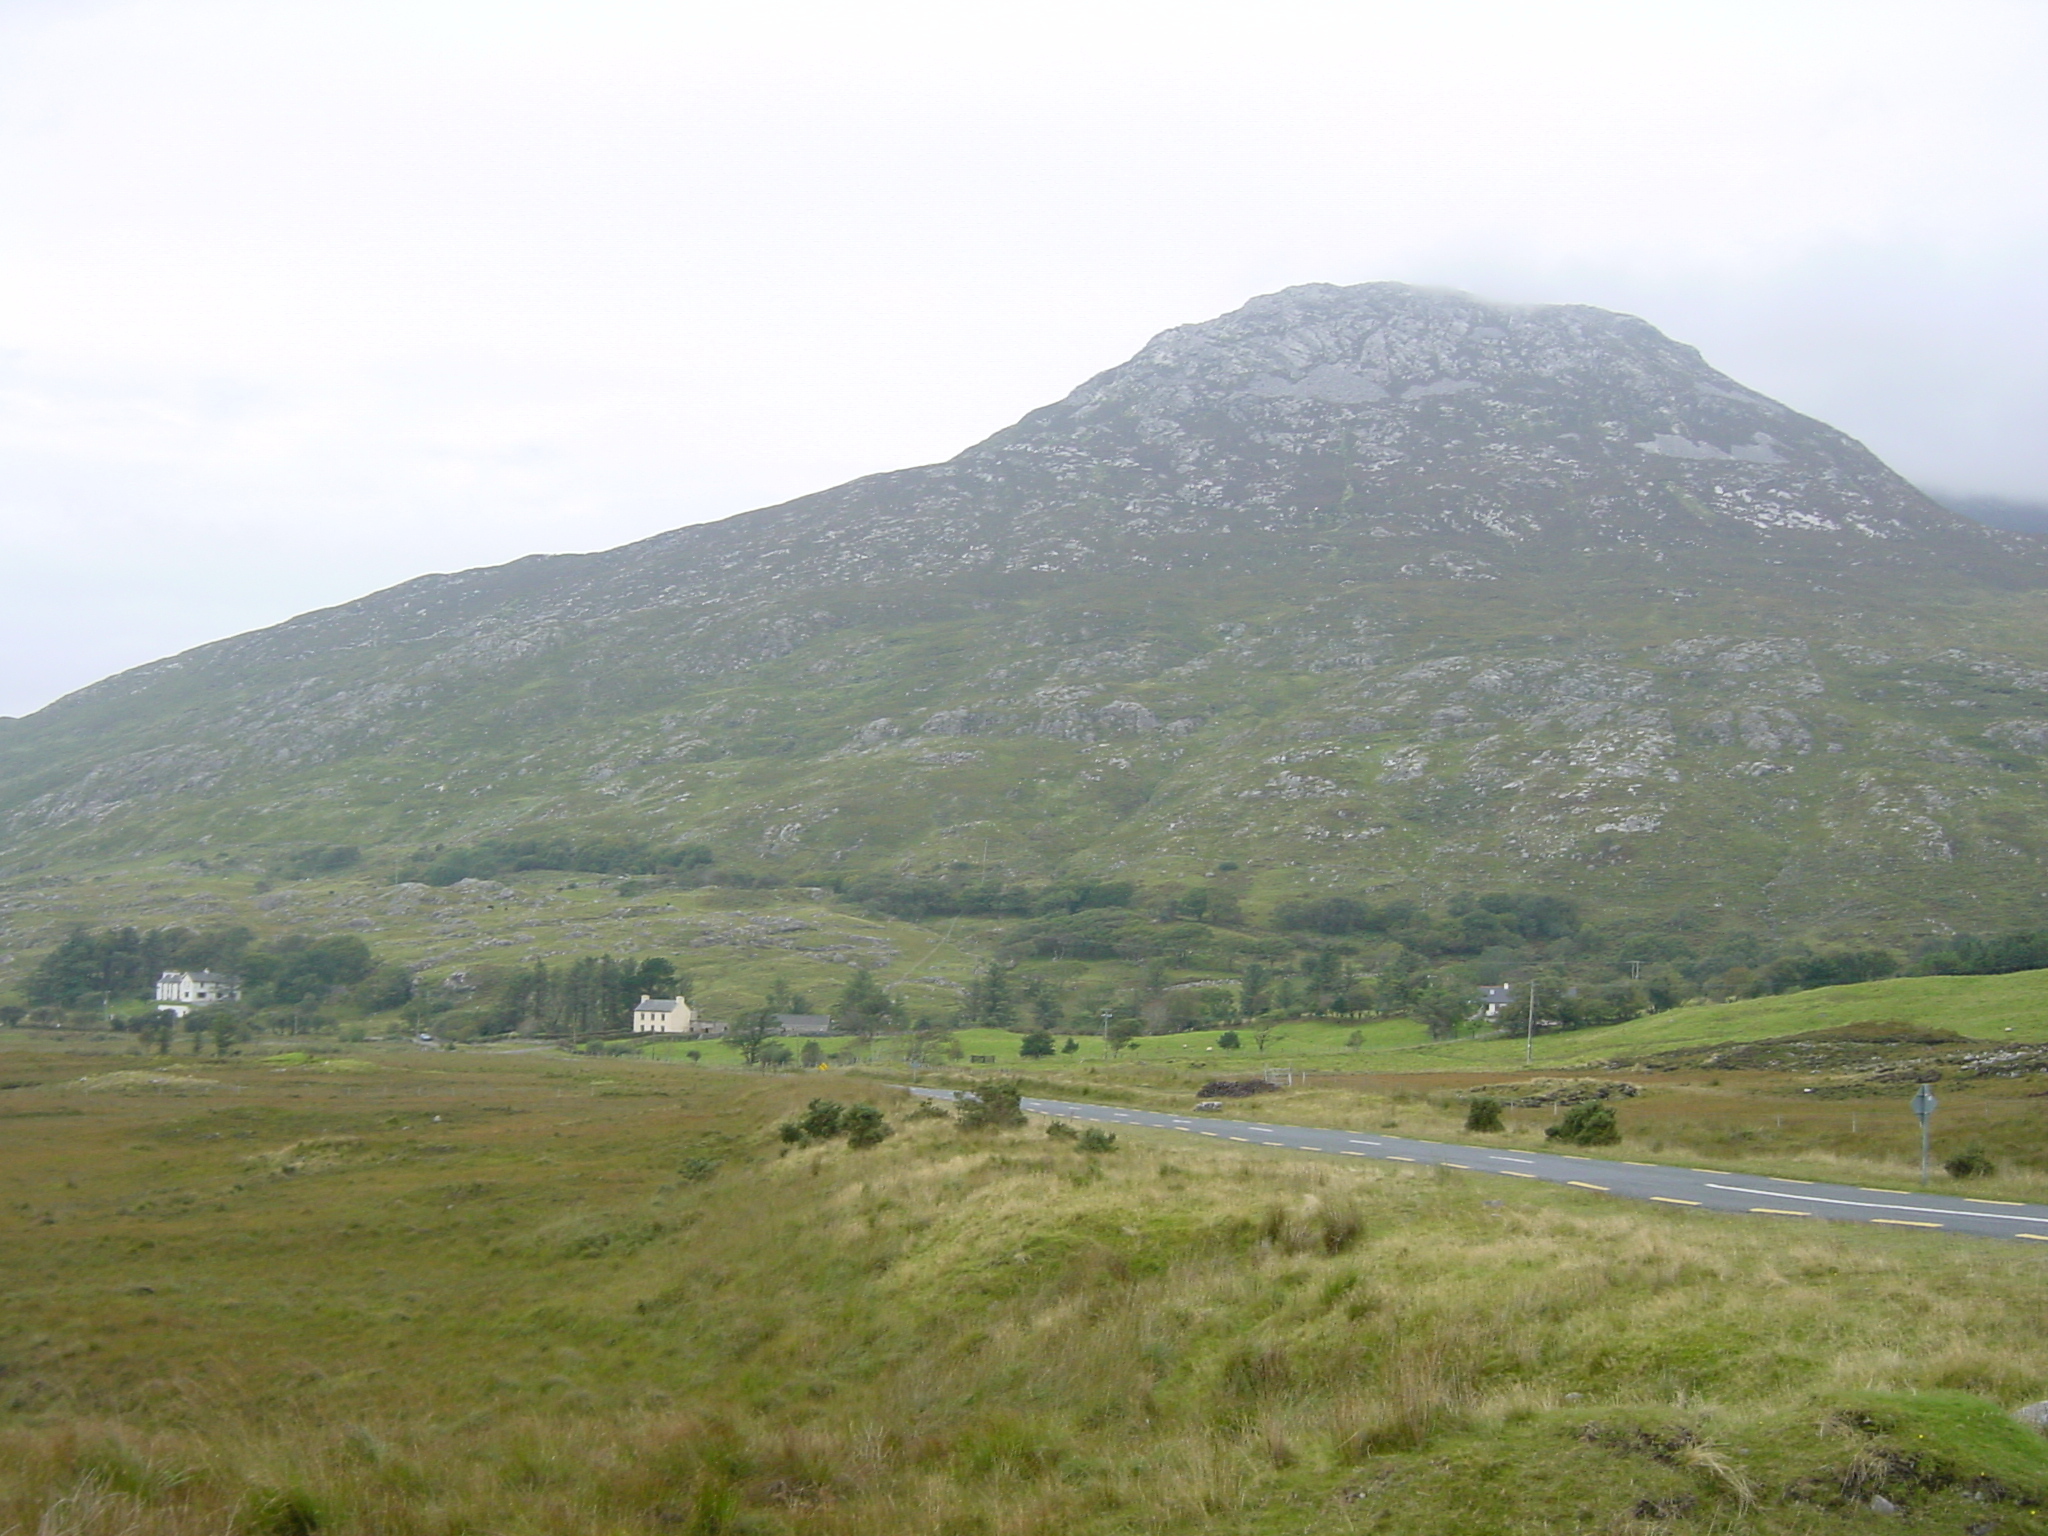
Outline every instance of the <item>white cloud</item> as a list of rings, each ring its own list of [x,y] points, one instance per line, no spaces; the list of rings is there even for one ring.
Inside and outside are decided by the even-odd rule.
[[[2039,334],[2043,101],[2032,77],[2048,15],[2029,3],[1630,3],[912,4],[331,3],[145,2],[13,7],[0,20],[0,548],[50,606],[0,617],[0,710],[29,708],[106,670],[428,570],[612,543],[954,451],[1131,352],[1148,335],[1294,281],[1394,278],[1635,309],[1749,382],[1868,437],[1908,472],[1955,487],[2048,496],[2048,453],[2036,430],[2048,384],[2024,337]],[[58,638],[50,617],[82,583],[95,609],[91,640]]]

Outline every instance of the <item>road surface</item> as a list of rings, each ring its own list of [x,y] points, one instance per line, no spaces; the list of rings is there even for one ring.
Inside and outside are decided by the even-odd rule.
[[[2048,1243],[2048,1206],[1842,1185],[1516,1149],[1434,1142],[1394,1136],[1224,1119],[1212,1111],[1177,1114],[1027,1097],[1021,1106],[1030,1113],[1077,1121],[1150,1128],[1231,1142],[1318,1153],[1448,1167],[1518,1179],[1542,1181],[1675,1207],[1750,1214],[1777,1219],[1851,1221],[1906,1230],[1931,1230]],[[938,1100],[959,1097],[952,1090],[913,1087],[911,1093]]]

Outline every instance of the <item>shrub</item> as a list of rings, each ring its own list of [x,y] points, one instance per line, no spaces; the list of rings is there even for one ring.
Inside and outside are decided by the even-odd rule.
[[[1958,1179],[1990,1176],[1996,1172],[1996,1165],[1980,1147],[1971,1146],[1944,1161],[1943,1167],[1950,1176]]]
[[[1498,1099],[1486,1096],[1478,1096],[1469,1101],[1464,1126],[1466,1132],[1497,1133],[1503,1131],[1502,1104]]]
[[[872,1105],[858,1104],[845,1109],[839,1121],[851,1148],[864,1149],[878,1145],[894,1133],[880,1110]]]
[[[1217,1044],[1220,1049],[1235,1050],[1241,1048],[1241,1041],[1236,1031],[1227,1029],[1218,1039]]]
[[[1020,1056],[1027,1058],[1049,1057],[1055,1054],[1056,1048],[1050,1033],[1043,1030],[1037,1030],[1025,1035],[1020,1044]]]
[[[963,1128],[974,1130],[1020,1127],[1026,1121],[1021,1105],[1021,1091],[1013,1085],[1000,1083],[982,1084],[960,1099],[956,1117]]]
[[[1078,1134],[1074,1127],[1064,1121],[1058,1120],[1053,1120],[1046,1126],[1046,1133],[1049,1138],[1055,1139],[1074,1140]]]
[[[1077,1150],[1086,1153],[1105,1153],[1116,1150],[1116,1136],[1093,1126],[1081,1131],[1077,1139]]]
[[[813,1099],[803,1114],[779,1127],[780,1138],[787,1144],[806,1146],[844,1136],[856,1148],[873,1147],[894,1133],[880,1110],[870,1105],[846,1106],[831,1100]]]
[[[1618,1144],[1621,1137],[1612,1107],[1598,1101],[1588,1101],[1569,1108],[1558,1123],[1546,1129],[1546,1138],[1574,1145],[1589,1146]]]

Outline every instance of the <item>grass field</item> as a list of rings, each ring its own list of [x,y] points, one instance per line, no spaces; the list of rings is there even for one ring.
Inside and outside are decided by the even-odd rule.
[[[14,1045],[0,1066],[0,1530],[41,1536],[517,1532],[1116,1532],[1885,1530],[1900,1522],[1869,1507],[1882,1494],[1927,1530],[2047,1531],[2048,1447],[2004,1412],[2048,1393],[2039,1297],[2048,1256],[1998,1244],[1856,1229],[1787,1229],[1452,1173],[1346,1165],[1134,1135],[1092,1158],[1032,1127],[974,1135],[846,1074],[757,1076],[634,1061],[363,1050],[343,1060],[138,1062]],[[875,1150],[784,1147],[774,1125],[820,1090],[881,1104],[898,1132]]]
[[[1551,1069],[1643,1055],[1692,1045],[1764,1039],[1857,1022],[1893,1020],[1944,1028],[1975,1039],[2029,1043],[2048,1041],[2048,970],[1996,976],[1910,977],[1717,1004],[1687,1006],[1609,1027],[1537,1035],[1531,1055],[1536,1068]],[[1003,1068],[1028,1065],[1034,1074],[1072,1070],[1112,1060],[1236,1075],[1272,1066],[1321,1071],[1407,1072],[1512,1070],[1525,1064],[1525,1040],[1513,1032],[1434,1043],[1413,1019],[1293,1020],[1275,1025],[1261,1050],[1251,1026],[1239,1026],[1240,1049],[1220,1049],[1221,1029],[1142,1038],[1114,1057],[1099,1035],[1075,1034],[1077,1051],[1027,1065],[1018,1058],[1019,1037],[1004,1031],[967,1029],[954,1034],[964,1056],[991,1056]],[[681,1059],[694,1049],[707,1065],[737,1065],[738,1054],[720,1041],[647,1047],[655,1058]],[[867,1052],[877,1061],[901,1061],[907,1048],[903,1040],[883,1037]]]

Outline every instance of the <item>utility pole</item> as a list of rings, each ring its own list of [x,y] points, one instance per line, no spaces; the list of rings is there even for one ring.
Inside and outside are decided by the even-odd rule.
[[[1536,978],[1532,975],[1528,983],[1529,998],[1528,1003],[1527,1030],[1525,1045],[1525,1065],[1533,1063],[1533,1041],[1536,1005]]]
[[[1103,1035],[1106,1057],[1110,1055],[1109,1040],[1109,1032],[1110,1024],[1114,1014],[1114,1008],[1105,1008],[1101,1013],[1103,1024]]]
[[[1911,1100],[1911,1108],[1919,1120],[1921,1131],[1921,1184],[1924,1189],[1930,1181],[1930,1122],[1937,1105],[1937,1099],[1927,1084],[1922,1082]]]

